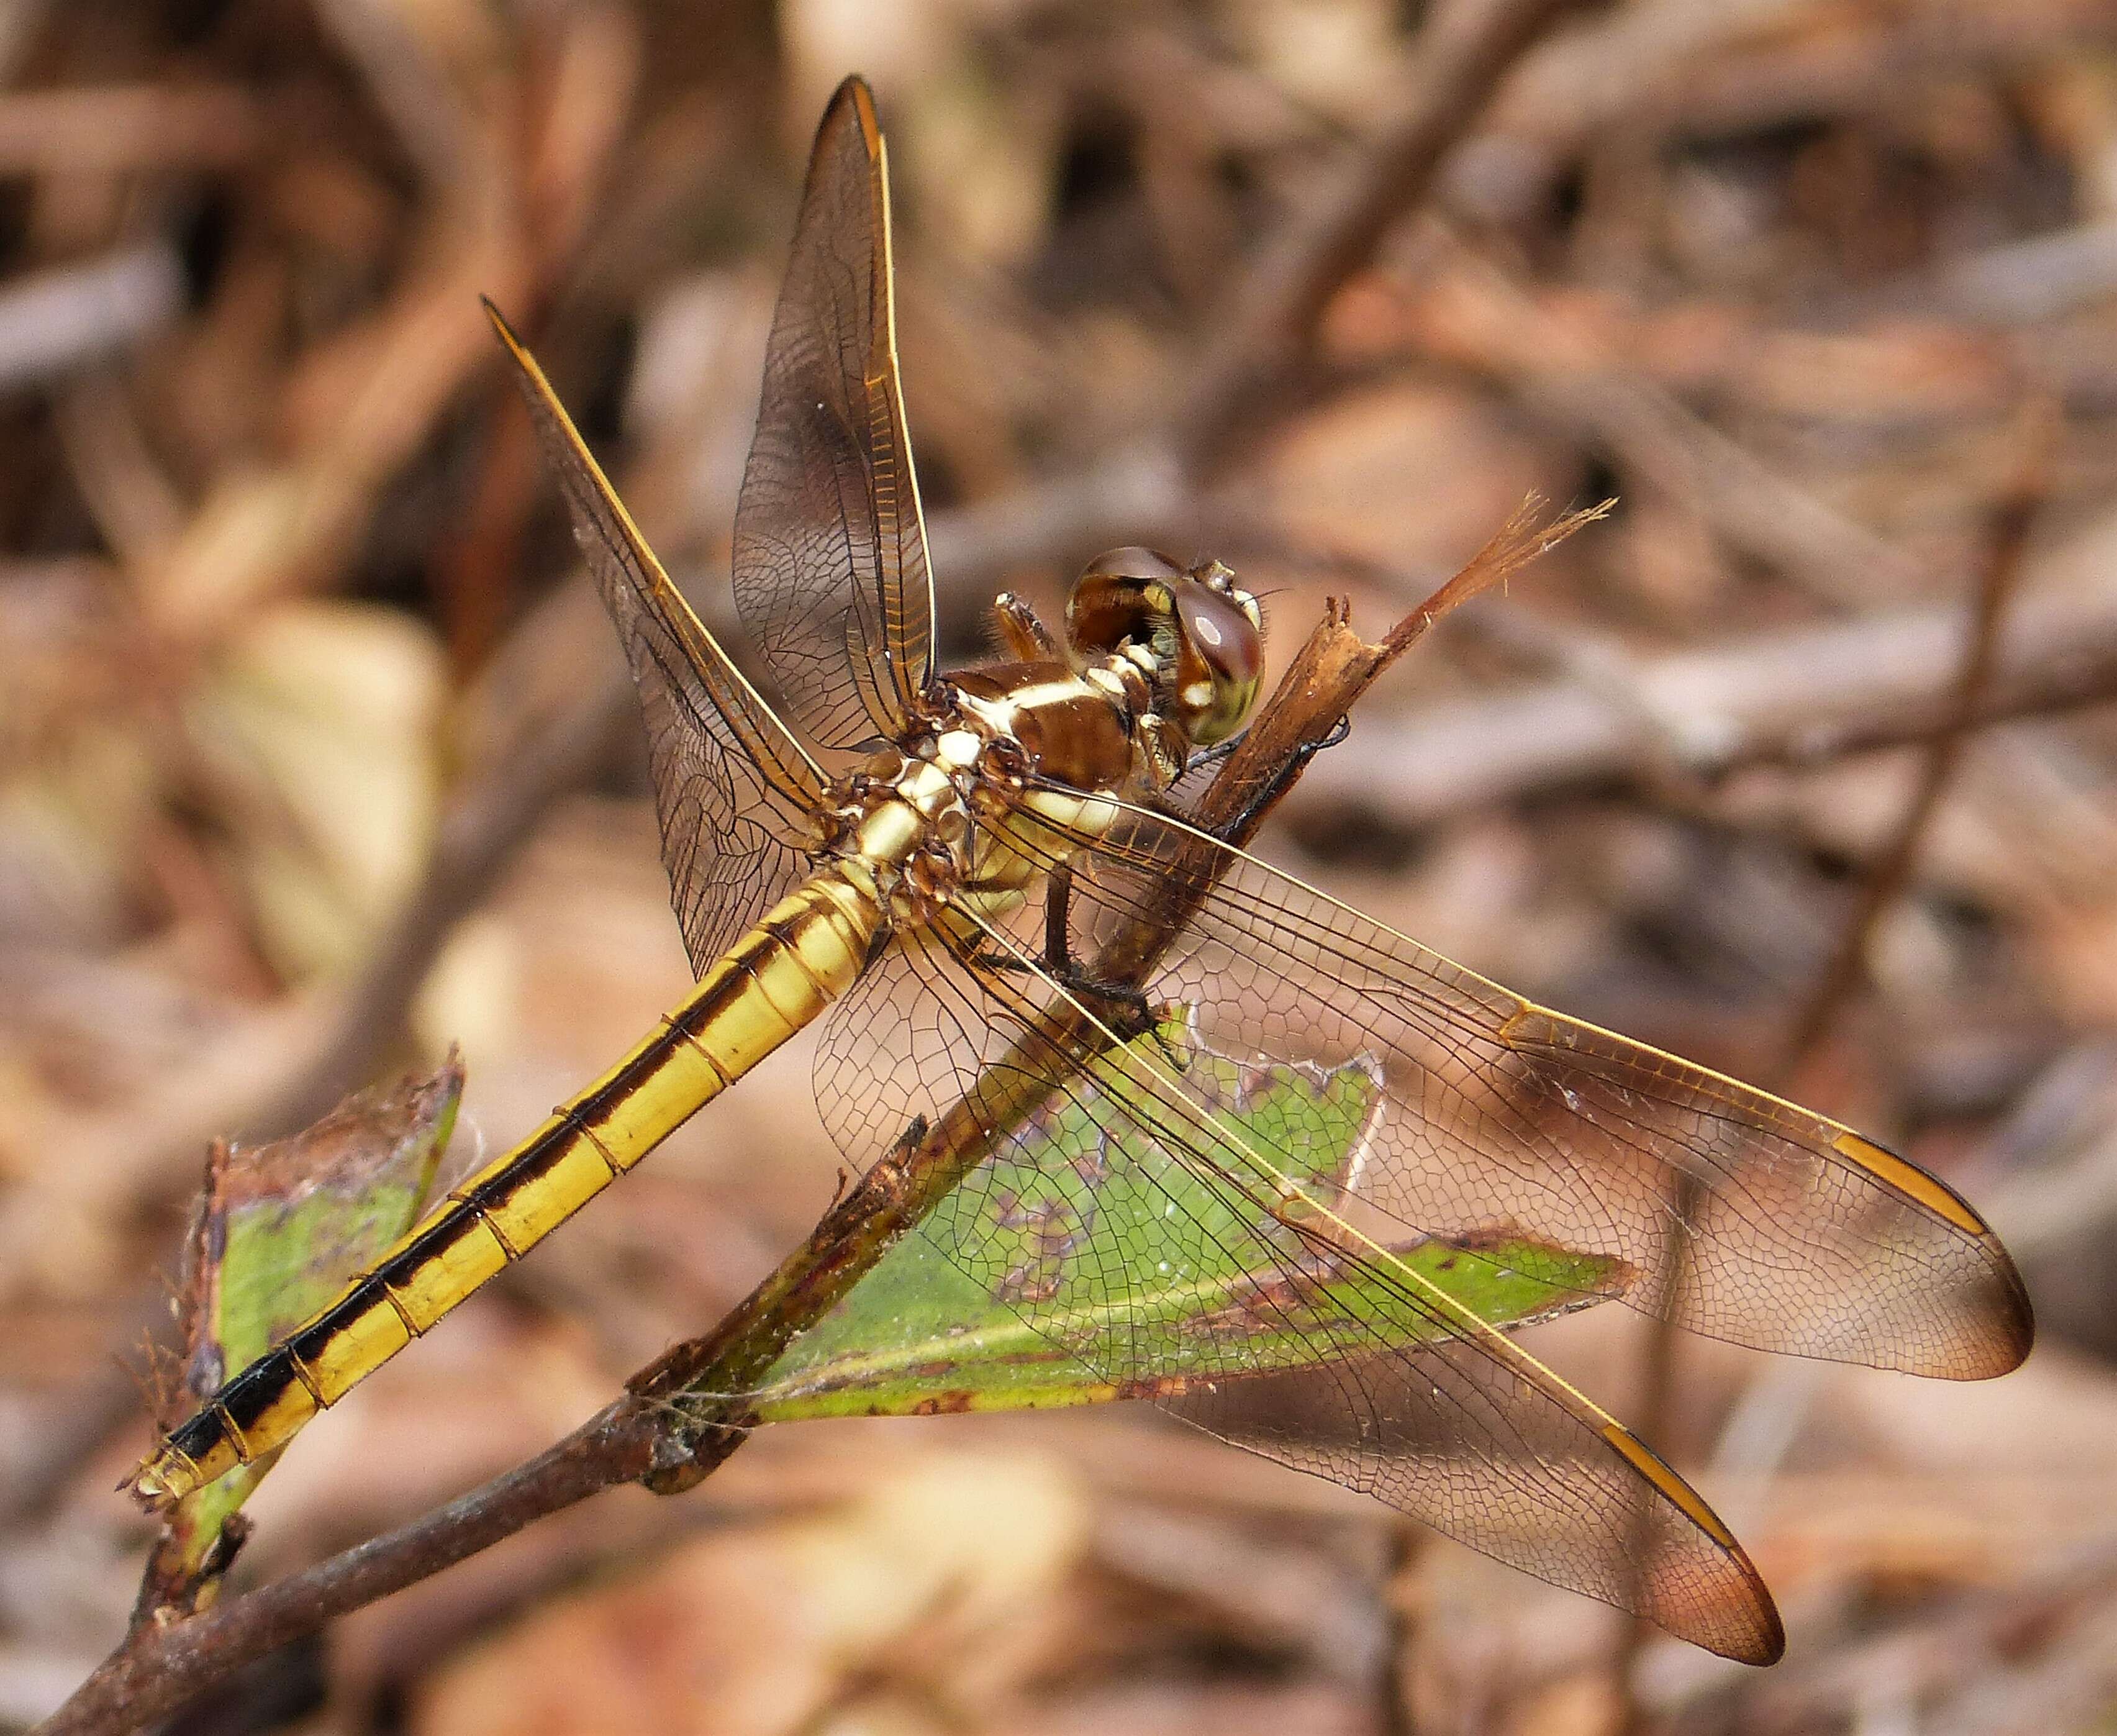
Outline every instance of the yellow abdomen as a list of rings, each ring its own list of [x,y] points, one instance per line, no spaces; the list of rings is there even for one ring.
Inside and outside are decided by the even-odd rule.
[[[683,1004],[601,1080],[560,1109],[529,1138],[478,1173],[316,1316],[227,1383],[145,1461],[131,1481],[134,1493],[151,1507],[164,1505],[278,1446],[631,1167],[690,1115],[817,1016],[857,978],[883,918],[872,892],[856,868],[821,872],[775,907],[711,969]]]

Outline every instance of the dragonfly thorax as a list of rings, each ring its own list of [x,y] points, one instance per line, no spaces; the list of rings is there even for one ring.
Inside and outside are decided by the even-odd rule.
[[[939,684],[930,710],[899,743],[884,749],[834,783],[819,847],[869,887],[892,928],[924,926],[952,903],[994,917],[1018,905],[1053,863],[1052,838],[1040,818],[1100,832],[1118,811],[1110,797],[1165,787],[1182,766],[1182,738],[1152,712],[1150,681],[1134,658],[1119,653],[1079,671],[1055,662],[1035,662],[971,672]]]
[[[886,748],[833,784],[830,809],[823,820],[822,853],[837,857],[871,889],[893,926],[928,919],[934,907],[950,894],[966,866],[971,818],[967,797],[971,771],[982,757],[983,742],[966,731],[944,730],[925,735],[902,747]]]
[[[837,857],[858,879],[868,883],[892,927],[923,925],[978,877],[977,820],[1019,797],[1033,763],[1012,732],[970,704],[952,682],[938,683],[928,711],[898,742],[883,748],[832,785],[819,853]]]

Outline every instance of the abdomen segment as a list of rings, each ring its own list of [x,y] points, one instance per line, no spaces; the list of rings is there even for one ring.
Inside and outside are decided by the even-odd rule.
[[[557,1110],[531,1138],[476,1175],[325,1309],[227,1383],[141,1465],[129,1485],[144,1504],[159,1508],[284,1443],[319,1410],[329,1406],[629,1170],[686,1119],[818,1015],[856,979],[882,919],[871,893],[834,870],[818,875],[774,907],[706,974],[693,993],[603,1078]]]

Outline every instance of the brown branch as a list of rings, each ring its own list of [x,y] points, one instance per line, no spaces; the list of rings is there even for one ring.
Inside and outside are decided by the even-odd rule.
[[[1402,718],[1364,722],[1347,746],[1317,765],[1298,797],[1303,808],[1355,807],[1409,828],[1527,795],[1602,783],[1652,781],[1667,764],[1671,739],[1643,724],[1642,716],[1684,720],[1680,763],[1686,771],[1710,776],[1758,763],[1810,764],[1861,750],[1925,741],[1949,726],[1949,681],[1961,653],[1962,613],[1960,607],[1924,607],[1877,612],[1852,619],[1751,638],[1730,647],[1636,659],[1637,695],[1624,701],[1573,680],[1551,681]],[[1971,720],[1978,727],[2117,699],[2117,598],[2101,590],[2070,587],[2026,596],[2011,608],[1997,637],[1993,668]]]
[[[1570,3],[1570,0],[1454,0],[1435,12],[1406,58],[1403,99],[1372,146],[1349,164],[1246,277],[1240,293],[1202,358],[1169,430],[1169,442],[1190,471],[1203,470],[1256,398],[1266,398],[1312,339],[1326,306],[1338,288],[1370,259],[1392,223],[1426,195],[1446,153],[1484,108],[1504,76]]]
[[[1589,28],[1549,41],[1529,58],[1478,132],[1450,159],[1436,193],[1452,209],[1486,225],[1515,223],[1546,202],[1570,164],[1616,127],[1637,128],[1648,140],[1717,140],[1795,124],[1891,112],[1916,86],[1986,78],[2094,52],[2110,40],[2115,20],[2102,0],[2031,0],[2010,7],[1849,8],[1811,0],[1704,0],[1700,3],[1613,7]]]
[[[251,159],[272,137],[263,105],[250,90],[235,84],[189,85],[172,81],[155,83],[95,85],[8,92],[0,97],[0,175],[56,174],[76,176],[168,171],[175,166],[225,169]]]
[[[1613,353],[1601,335],[1563,317],[1489,260],[1435,226],[1436,272],[1421,339],[1430,350],[1500,381],[1538,420],[1607,459],[1623,473],[1691,507],[1729,547],[1768,565],[1832,605],[1845,607],[1880,592],[1903,593],[1920,583],[1918,566],[1899,550],[1726,435]]]
[[[1441,161],[1483,111],[1506,73],[1575,0],[1452,0],[1437,11],[1404,58],[1404,98],[1373,141],[1350,155],[1303,221],[1292,224],[1248,270],[1214,336],[1192,369],[1165,427],[1087,467],[941,516],[931,526],[936,583],[943,593],[971,601],[993,574],[1126,538],[1179,530],[1196,511],[1192,479],[1202,474],[1238,425],[1253,428],[1278,408],[1273,388],[1312,341],[1325,308],[1339,288],[1370,259],[1391,225],[1428,193]]]
[[[1940,725],[1929,740],[1916,786],[1892,836],[1868,864],[1852,910],[1848,912],[1833,953],[1787,1029],[1773,1073],[1775,1081],[1787,1081],[1827,1034],[1831,1024],[1859,983],[1876,926],[1909,883],[1920,849],[1987,702],[1999,658],[2002,622],[2018,583],[2029,527],[2042,497],[2050,443],[2037,439],[2024,473],[1995,508],[1992,547],[1980,576],[1965,635],[1962,661]]]
[[[641,1480],[663,1494],[689,1488],[714,1470],[747,1438],[741,1400],[799,1333],[816,1323],[981,1158],[995,1129],[1033,1106],[1035,1069],[989,1068],[972,1095],[933,1127],[913,1127],[902,1149],[875,1165],[786,1260],[709,1334],[678,1346],[632,1377],[625,1396],[547,1452],[395,1531],[185,1620],[137,1628],[44,1727],[48,1734],[126,1730],[168,1715],[243,1664],[331,1619],[437,1572],[542,1517],[618,1484]],[[1464,570],[1376,644],[1360,639],[1335,604],[1196,807],[1201,822],[1244,840],[1366,688],[1437,620],[1594,516],[1570,515],[1545,529],[1520,515]],[[1095,961],[1097,972],[1150,962],[1181,925],[1141,923],[1116,935]]]
[[[654,1429],[648,1418],[621,1401],[542,1454],[399,1529],[187,1620],[138,1629],[39,1729],[47,1736],[135,1730],[165,1717],[242,1665],[343,1614],[428,1577],[605,1488],[639,1476],[648,1466]]]

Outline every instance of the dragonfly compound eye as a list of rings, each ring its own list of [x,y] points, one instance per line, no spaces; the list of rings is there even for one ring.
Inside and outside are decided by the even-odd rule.
[[[1068,630],[1077,655],[1108,655],[1128,644],[1151,653],[1161,709],[1196,746],[1211,746],[1239,729],[1254,702],[1261,672],[1261,615],[1257,601],[1237,585],[1231,570],[1216,561],[1186,569],[1158,551],[1133,546],[1111,551],[1091,563],[1077,582],[1068,608]]]
[[[1184,569],[1165,554],[1146,547],[1129,547],[1108,552],[1091,562],[1077,581],[1068,606],[1068,627],[1075,652],[1091,657],[1112,654],[1127,642],[1153,649],[1158,660],[1174,649],[1175,607],[1173,589],[1184,576]]]
[[[1256,700],[1262,671],[1261,635],[1256,600],[1234,586],[1229,570],[1215,562],[1184,576],[1174,589],[1179,644],[1170,709],[1195,746],[1211,746],[1227,738],[1243,725]]]

